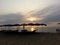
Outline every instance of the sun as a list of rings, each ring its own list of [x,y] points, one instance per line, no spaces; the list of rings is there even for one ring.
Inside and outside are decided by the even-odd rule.
[[[31,17],[26,19],[29,21],[36,21],[38,19],[34,17]]]

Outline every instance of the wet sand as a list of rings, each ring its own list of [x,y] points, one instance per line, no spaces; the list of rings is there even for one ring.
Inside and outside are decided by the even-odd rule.
[[[28,33],[24,33],[26,34],[20,33],[1,33],[0,31],[0,45],[60,45],[60,34],[58,33],[30,33],[32,34]]]

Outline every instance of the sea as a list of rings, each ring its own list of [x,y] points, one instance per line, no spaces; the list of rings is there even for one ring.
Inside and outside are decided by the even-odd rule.
[[[60,26],[25,26],[24,29],[29,30],[27,31],[31,31],[36,30],[36,32],[45,32],[56,33],[57,32],[56,29],[59,29],[60,31]],[[0,27],[0,31],[3,30],[18,30],[20,33],[22,29],[23,30],[23,26],[7,26],[5,27]]]

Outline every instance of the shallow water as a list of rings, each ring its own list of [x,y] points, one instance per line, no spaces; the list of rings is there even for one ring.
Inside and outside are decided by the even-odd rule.
[[[30,31],[35,30],[37,31],[35,32],[51,32],[55,33],[57,28],[58,30],[60,27],[55,26],[57,27],[53,27],[43,26],[27,26],[24,28]],[[21,27],[17,27],[15,26],[13,27],[0,27],[0,30],[17,30],[18,28],[19,32],[23,29],[22,25]]]

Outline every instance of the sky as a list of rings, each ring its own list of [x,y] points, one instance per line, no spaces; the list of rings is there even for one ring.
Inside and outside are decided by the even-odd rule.
[[[35,22],[39,23],[37,22],[42,23],[50,23],[48,24],[53,23],[50,25],[60,22],[60,0],[0,0],[0,24],[9,24],[14,23],[12,24],[17,23],[26,23],[24,22],[28,23],[26,22],[32,22],[33,20],[31,18],[37,19],[35,20],[34,21]]]

